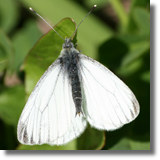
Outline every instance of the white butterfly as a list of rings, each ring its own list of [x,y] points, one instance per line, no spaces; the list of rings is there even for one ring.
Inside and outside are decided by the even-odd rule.
[[[46,71],[39,80],[29,98],[24,108],[18,123],[17,135],[20,143],[30,145],[38,144],[63,145],[80,136],[87,126],[87,121],[93,127],[102,130],[114,130],[121,127],[125,124],[130,122],[136,118],[139,113],[139,105],[137,99],[129,88],[107,68],[98,62],[80,53],[74,46],[70,38],[66,38],[59,57]]]

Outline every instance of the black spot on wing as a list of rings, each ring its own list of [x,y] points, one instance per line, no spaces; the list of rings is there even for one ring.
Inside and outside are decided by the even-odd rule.
[[[28,138],[27,129],[25,128],[23,136],[23,141],[26,145],[28,142]]]

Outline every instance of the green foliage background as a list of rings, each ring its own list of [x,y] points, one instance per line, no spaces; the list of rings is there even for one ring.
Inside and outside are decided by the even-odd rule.
[[[64,1],[60,0],[0,0],[0,149],[7,150],[13,149],[24,150],[92,150],[96,149],[111,150],[150,150],[150,0],[130,0],[126,1],[116,0],[77,0],[72,1],[68,0]],[[136,120],[113,132],[105,132],[94,129],[89,126],[80,137],[66,145],[62,146],[52,146],[46,145],[36,146],[28,146],[17,143],[17,122],[27,99],[39,78],[47,68],[58,56],[62,46],[63,40],[52,31],[48,31],[41,32],[46,28],[40,19],[29,11],[28,7],[32,7],[35,10],[54,26],[56,24],[55,28],[63,37],[71,35],[75,29],[75,25],[81,21],[95,3],[97,7],[87,18],[81,25],[73,41],[78,44],[78,49],[82,50],[82,53],[87,55],[97,60],[106,66],[121,78],[134,92],[140,104],[140,114]],[[130,4],[127,8],[125,4]],[[128,13],[125,9],[129,9]]]

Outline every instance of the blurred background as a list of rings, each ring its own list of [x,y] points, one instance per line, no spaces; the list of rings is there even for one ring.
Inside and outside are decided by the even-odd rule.
[[[0,150],[12,150],[16,149],[21,150],[90,150],[98,149],[107,150],[150,150],[150,0],[95,0],[68,0],[64,1],[54,0],[0,0]],[[29,71],[24,70],[25,59],[31,55],[31,50],[39,39],[51,29],[42,20],[31,12],[28,8],[31,7],[49,22],[53,26],[66,17],[72,18],[77,25],[85,16],[90,10],[97,3],[97,7],[80,26],[77,33],[77,44],[82,53],[97,60],[106,66],[125,82],[135,94],[140,104],[140,114],[135,121],[113,132],[104,132],[88,127],[84,133],[79,138],[64,146],[51,146],[47,145],[37,146],[27,146],[19,144],[17,140],[17,126],[18,120],[26,101],[27,93],[26,83],[32,83],[32,77],[27,81],[26,77]]]

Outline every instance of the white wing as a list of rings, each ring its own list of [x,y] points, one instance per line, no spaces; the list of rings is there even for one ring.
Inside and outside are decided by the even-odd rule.
[[[28,100],[19,120],[18,125],[17,136],[18,134],[18,140],[23,144],[33,145],[36,144],[42,144],[46,143],[52,145],[61,145],[66,143],[79,136],[84,130],[86,126],[86,122],[82,116],[75,116],[76,111],[71,92],[71,87],[68,81],[68,78],[63,68],[60,65],[58,58],[47,70],[40,79],[35,87]]]
[[[114,130],[118,128],[119,128],[125,124],[130,122],[136,118],[139,113],[139,106],[138,102],[136,98],[130,89],[116,76],[109,70],[101,64],[98,62],[84,55],[81,55],[80,71],[82,80],[83,95],[83,99],[84,107],[83,109],[85,113],[87,121],[94,127],[99,129],[106,130]]]

